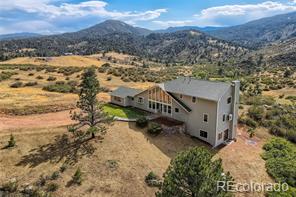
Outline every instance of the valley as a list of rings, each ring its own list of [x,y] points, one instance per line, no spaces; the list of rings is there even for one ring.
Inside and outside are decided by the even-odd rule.
[[[136,27],[117,20],[108,20],[93,26],[75,32],[44,36],[22,37],[18,39],[6,39],[0,41],[0,196],[35,196],[39,197],[58,196],[127,196],[131,197],[159,195],[159,191],[164,188],[167,176],[166,172],[185,151],[201,148],[213,156],[213,163],[221,160],[221,166],[217,166],[217,177],[231,176],[236,182],[285,183],[291,188],[286,192],[282,193],[276,191],[221,193],[221,196],[232,196],[243,197],[264,196],[273,197],[282,196],[293,197],[296,192],[295,172],[296,166],[296,78],[295,55],[295,12],[266,18],[231,27],[209,27],[201,28],[193,26],[175,27],[157,31]],[[110,104],[111,98],[110,94],[121,86],[142,90],[147,89],[161,83],[178,79],[180,76],[191,81],[231,82],[239,79],[240,86],[237,90],[239,96],[237,129],[235,140],[226,140],[214,147],[200,139],[187,133],[164,132],[152,118],[158,116],[160,112],[154,114],[137,108]],[[203,160],[205,155],[200,156],[189,162]],[[179,101],[184,96],[180,93],[179,98],[172,97],[174,101]],[[200,98],[192,97],[192,102],[199,102]],[[228,114],[227,121],[232,121],[233,115]],[[128,99],[136,100],[133,96],[127,95]],[[176,108],[170,112],[180,113]],[[203,121],[208,124],[208,114],[205,122],[205,115]],[[203,167],[214,165],[210,162]]]

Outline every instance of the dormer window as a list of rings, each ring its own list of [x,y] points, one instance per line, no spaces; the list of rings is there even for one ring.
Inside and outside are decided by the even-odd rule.
[[[183,95],[181,94],[178,96],[181,98],[183,98]]]

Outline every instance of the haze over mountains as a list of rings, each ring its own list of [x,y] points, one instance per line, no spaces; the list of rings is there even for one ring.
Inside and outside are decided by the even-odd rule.
[[[242,25],[222,28],[212,27],[201,28],[192,26],[184,27],[172,27],[165,30],[152,31],[147,29],[132,26],[120,21],[110,20],[76,32],[47,36],[29,38],[17,40],[8,40],[0,42],[0,57],[3,61],[8,58],[20,56],[54,56],[69,53],[84,55],[96,53],[104,51],[116,51],[151,59],[151,60],[163,62],[180,62],[189,64],[218,61],[224,62],[245,55],[248,51],[265,47],[271,44],[275,47],[280,46],[280,42],[295,38],[296,32],[296,12],[287,14],[279,15],[250,22]],[[24,48],[34,49],[29,51],[23,51]],[[290,43],[296,43],[293,39]],[[288,53],[288,60],[291,53]]]
[[[0,35],[0,40],[4,40],[19,39],[29,38],[33,37],[37,37],[42,36],[42,35],[35,33],[24,32],[22,33],[18,33],[8,34],[4,34]]]

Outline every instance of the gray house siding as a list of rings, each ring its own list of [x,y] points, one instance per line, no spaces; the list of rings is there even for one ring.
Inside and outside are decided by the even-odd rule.
[[[130,106],[154,113],[158,113],[165,116],[184,122],[186,126],[186,132],[190,135],[207,142],[213,146],[218,146],[226,140],[229,139],[234,139],[236,136],[238,113],[239,99],[239,91],[240,81],[233,81],[232,84],[228,83],[208,82],[203,81],[179,79],[175,81],[157,85],[152,88],[158,88],[152,94],[152,89],[141,92],[138,90],[130,88],[121,88],[113,94],[122,96],[121,101],[116,101],[111,94],[111,102],[123,106]],[[160,103],[160,106],[171,106],[171,115],[163,110],[151,109],[149,107],[149,98],[154,103]],[[206,137],[201,135],[201,131],[206,132]],[[204,115],[207,114],[207,121],[204,121]],[[193,100],[193,96],[197,96],[195,102]],[[228,135],[224,135],[226,130],[228,130]],[[231,102],[227,103],[229,98],[231,98]],[[142,98],[140,103],[138,98]],[[156,94],[160,97],[155,98]],[[159,92],[160,89],[164,94]],[[187,92],[191,93],[186,95]],[[224,121],[223,114],[225,118]]]
[[[178,104],[174,101],[173,103],[173,107],[172,111],[173,113],[172,118],[182,121],[186,123],[186,129],[189,134],[196,137],[201,139],[209,143],[214,146],[216,141],[216,120],[217,104],[216,102],[203,99],[196,98],[196,103],[192,102],[192,96],[182,95],[181,99],[179,94],[172,94],[177,97],[192,110],[191,112],[187,112]],[[207,138],[201,137],[200,134],[200,130],[207,132]],[[203,119],[204,114],[208,114],[208,122],[204,122]],[[175,110],[176,107],[179,108],[179,113],[176,113]]]
[[[149,109],[148,104],[149,106],[148,95],[148,90],[147,90],[145,91],[144,91],[141,93],[135,96],[133,102],[131,102],[131,106],[147,111],[154,112],[154,111]],[[141,103],[138,102],[139,97],[142,97],[143,98],[143,102]]]
[[[229,133],[232,132],[231,129],[231,121],[227,120],[227,116],[230,114],[232,114],[231,103],[233,102],[231,86],[227,91],[221,98],[218,103],[218,107],[217,125],[217,133],[216,137],[217,141],[215,145],[216,146],[224,142],[224,131],[227,129],[229,129]],[[227,103],[227,99],[229,98],[231,97],[232,102],[229,104]],[[218,139],[219,133],[222,133],[222,138],[220,139]],[[224,114],[225,121],[223,121],[223,116]]]

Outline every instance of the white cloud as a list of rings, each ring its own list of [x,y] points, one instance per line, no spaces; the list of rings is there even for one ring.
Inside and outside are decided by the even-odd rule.
[[[117,11],[110,11],[106,9],[107,3],[103,1],[87,1],[75,4],[69,3],[63,3],[59,5],[53,4],[54,0],[9,0],[7,1],[0,1],[0,10],[8,11],[11,10],[20,10],[29,13],[35,13],[46,16],[51,18],[55,18],[64,16],[69,17],[74,17],[95,16],[105,18],[110,18],[131,21],[142,21],[151,20],[159,17],[163,13],[167,12],[167,9],[162,9],[150,10],[142,12],[132,11],[121,12]]]
[[[154,20],[156,21],[151,21],[154,23],[164,28],[171,27],[180,26],[184,26],[193,25],[194,23],[194,21],[190,20],[172,20],[166,21]]]
[[[164,21],[156,20],[152,22],[164,28],[172,26],[179,26],[194,25],[203,27],[204,26],[224,26],[241,24],[247,22],[261,18],[266,17],[273,16],[278,14],[282,14],[294,11],[296,11],[296,0],[292,0],[286,4],[273,1],[268,1],[256,4],[227,5],[207,8],[202,10],[199,14],[194,15],[191,20],[172,20]],[[293,1],[295,3],[290,3]]]
[[[264,17],[272,16],[278,14],[288,13],[289,12],[296,11],[296,6],[289,4],[285,4],[277,2],[271,1],[267,1],[262,3],[256,4],[231,5],[227,5],[208,8],[201,11],[201,13],[195,15],[197,22],[207,23],[207,25],[224,25],[220,22],[222,19],[235,20],[241,20],[241,22],[245,22],[258,19]]]

